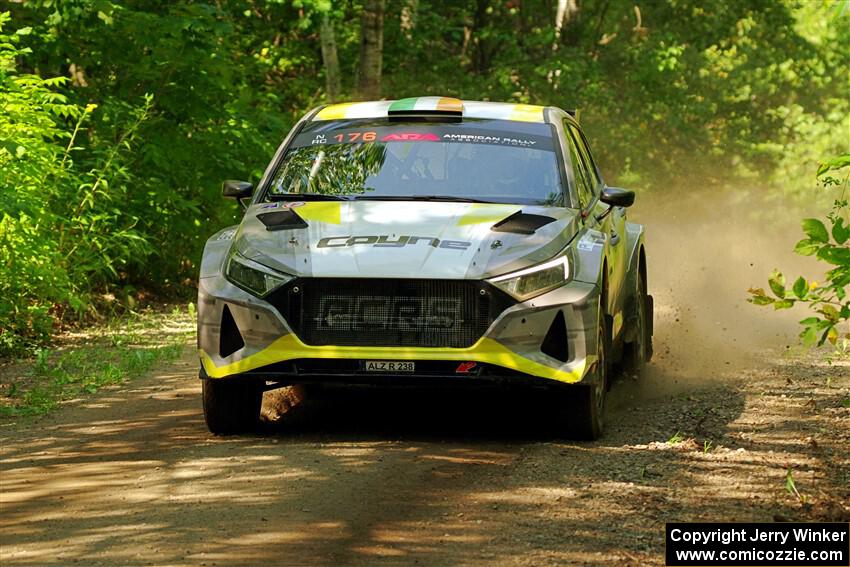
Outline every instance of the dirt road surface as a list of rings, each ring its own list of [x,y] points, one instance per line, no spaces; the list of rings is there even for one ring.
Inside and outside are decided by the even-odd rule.
[[[725,521],[850,520],[850,410],[842,405],[850,392],[850,367],[792,355],[797,314],[779,317],[744,303],[746,287],[762,282],[771,268],[794,259],[777,254],[792,247],[797,234],[746,232],[724,212],[685,222],[682,208],[659,205],[642,213],[654,231],[649,238],[650,284],[658,305],[655,361],[645,377],[619,380],[610,393],[608,432],[595,443],[567,442],[548,433],[535,406],[515,396],[433,392],[337,392],[311,397],[254,437],[216,438],[206,431],[201,413],[196,361],[191,354],[149,376],[72,403],[34,423],[5,423],[0,430],[0,562],[4,567],[30,565],[469,565],[663,565],[663,524],[667,521]],[[788,470],[803,500],[785,491]]]

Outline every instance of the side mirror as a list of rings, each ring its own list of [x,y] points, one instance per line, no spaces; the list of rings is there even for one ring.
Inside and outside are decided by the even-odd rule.
[[[222,191],[222,195],[228,198],[243,199],[252,197],[253,191],[253,184],[249,182],[232,180],[227,180],[223,182]]]
[[[635,193],[632,191],[615,187],[605,187],[602,191],[600,197],[600,201],[613,207],[629,207],[634,203],[635,197]]]

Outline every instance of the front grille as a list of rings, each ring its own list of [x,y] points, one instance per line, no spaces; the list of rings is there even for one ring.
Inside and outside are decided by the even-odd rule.
[[[492,322],[512,301],[506,294],[484,282],[464,280],[427,280],[336,278],[302,278],[274,293],[268,299],[281,313],[302,341],[308,345],[441,347],[462,348],[471,346],[484,334]]]

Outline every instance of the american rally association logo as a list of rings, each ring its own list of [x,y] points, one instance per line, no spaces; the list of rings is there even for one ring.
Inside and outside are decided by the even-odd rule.
[[[380,141],[440,141],[440,138],[436,134],[432,133],[403,132],[388,134],[382,137]]]
[[[444,134],[443,139],[447,141],[481,143],[507,145],[521,147],[533,147],[537,142],[533,140],[509,137],[501,136],[481,135],[475,134]]]

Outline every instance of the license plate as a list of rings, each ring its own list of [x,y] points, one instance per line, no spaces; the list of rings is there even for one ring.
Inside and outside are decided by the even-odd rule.
[[[413,372],[415,369],[415,362],[405,361],[364,361],[364,369],[369,372]]]

